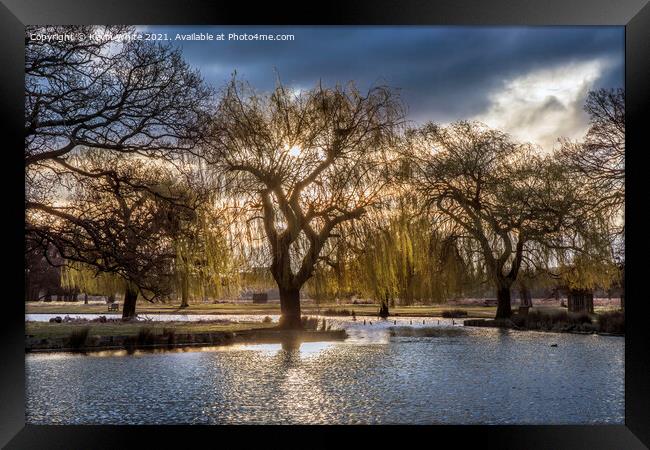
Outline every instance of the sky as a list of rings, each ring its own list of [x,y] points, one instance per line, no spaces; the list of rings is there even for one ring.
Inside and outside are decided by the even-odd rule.
[[[624,87],[624,27],[534,27],[342,26],[320,27],[292,26],[283,27],[241,26],[150,26],[137,28],[144,32],[166,33],[173,44],[181,47],[186,61],[200,70],[205,80],[217,88],[226,84],[234,71],[260,91],[270,91],[275,85],[276,71],[283,83],[295,89],[312,88],[321,80],[325,85],[354,81],[363,91],[374,85],[388,85],[397,89],[408,107],[408,118],[415,125],[429,121],[445,124],[461,119],[478,120],[509,133],[516,139],[534,143],[547,150],[552,149],[560,136],[579,140],[588,129],[588,117],[582,108],[589,89]],[[228,33],[249,33],[294,34],[292,41],[228,41]],[[189,33],[225,34],[225,41],[175,41],[176,35]]]

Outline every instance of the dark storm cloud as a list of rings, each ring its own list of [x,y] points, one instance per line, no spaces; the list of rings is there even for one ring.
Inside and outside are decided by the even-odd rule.
[[[503,86],[505,80],[536,70],[599,59],[611,62],[594,83],[599,87],[623,87],[624,33],[622,27],[245,27],[216,27],[150,27],[147,31],[166,32],[171,37],[178,33],[206,32],[219,33],[287,33],[296,35],[294,41],[276,41],[174,42],[182,47],[187,61],[201,70],[205,79],[217,87],[227,81],[234,70],[260,90],[267,90],[273,87],[276,69],[284,83],[303,88],[313,87],[320,79],[327,84],[354,80],[363,90],[374,84],[386,84],[400,89],[403,97],[409,106],[410,119],[446,121],[475,116],[485,111],[490,105],[489,93]]]

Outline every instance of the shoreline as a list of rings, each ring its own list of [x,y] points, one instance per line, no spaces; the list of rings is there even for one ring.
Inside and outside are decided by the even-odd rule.
[[[180,308],[176,305],[164,304],[144,304],[138,307],[138,316],[174,315],[193,316],[200,315],[211,316],[215,318],[232,315],[279,315],[281,312],[278,304],[271,303],[265,304],[235,303],[200,304],[195,303],[186,308]],[[472,318],[493,319],[496,313],[496,306],[491,306],[472,304],[444,303],[445,304],[400,306],[389,309],[389,317],[429,317],[434,318],[441,317],[444,311],[461,309],[467,311],[467,316],[457,319]],[[117,312],[108,312],[106,304],[88,304],[90,305],[63,303],[50,304],[41,302],[27,302],[25,310],[26,315],[47,314],[73,317],[78,315],[91,314],[113,318],[121,317],[121,310]],[[353,312],[355,317],[379,317],[379,306],[374,304],[354,304],[350,303],[338,304],[322,304],[318,306],[312,303],[307,303],[301,306],[301,315],[317,315],[323,317],[353,317]],[[539,304],[532,309],[554,312],[566,311],[566,309],[558,305]],[[596,313],[614,310],[613,306],[595,306]]]
[[[579,330],[562,328],[562,327],[552,329],[538,328],[528,328],[524,326],[519,326],[508,320],[486,319],[469,319],[463,321],[463,326],[482,328],[491,328],[510,329],[520,331],[528,331],[546,333],[562,333],[588,335],[596,334],[600,336],[619,337],[625,337],[625,333],[618,333],[606,332],[595,330]]]
[[[265,344],[340,341],[347,338],[346,330],[281,330],[273,328],[267,329],[252,329],[236,331],[220,331],[214,332],[123,335],[112,335],[106,336],[100,335],[84,337],[82,342],[71,344],[71,337],[52,337],[46,338],[34,336],[26,337],[25,353],[53,353],[57,352],[86,353],[98,351],[117,350],[133,351],[138,350],[162,350],[188,347],[219,346],[237,344]]]
[[[265,305],[228,305],[192,305],[187,308],[181,308],[164,305],[158,306],[151,306],[147,305],[138,309],[137,315],[141,317],[145,316],[166,315],[179,315],[196,316],[201,315],[217,317],[235,315],[281,315],[280,305],[271,304]],[[472,317],[481,317],[488,318],[493,317],[496,310],[495,306],[471,305],[460,307],[446,304],[444,305],[397,307],[390,310],[389,317],[440,317],[443,311],[451,309],[466,309]],[[28,305],[25,309],[25,315],[32,315],[43,314],[75,317],[87,314],[98,315],[114,318],[121,317],[122,311],[112,312],[107,310],[106,305]],[[327,305],[319,308],[311,305],[302,306],[300,315],[315,315],[325,317],[379,317],[379,309],[378,305],[362,304],[345,304],[341,305]]]

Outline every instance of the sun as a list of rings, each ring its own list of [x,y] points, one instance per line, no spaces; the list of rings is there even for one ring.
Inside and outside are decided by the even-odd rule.
[[[294,157],[299,157],[302,151],[302,150],[299,146],[293,145],[289,150],[289,154]]]

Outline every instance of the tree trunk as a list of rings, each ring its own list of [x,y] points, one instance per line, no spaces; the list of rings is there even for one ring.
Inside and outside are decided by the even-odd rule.
[[[189,306],[188,300],[189,294],[189,281],[187,277],[183,277],[183,279],[181,283],[181,303],[180,308],[185,308]]]
[[[86,293],[84,293],[84,304],[88,304],[88,294]]]
[[[128,284],[125,292],[123,308],[123,312],[122,319],[127,320],[135,317],[136,313],[136,303],[138,295],[137,288]]]
[[[378,315],[382,318],[387,318],[389,315],[389,299],[384,299],[386,300],[382,301],[380,307]]]
[[[624,267],[622,267],[621,270],[621,278],[620,287],[621,291],[620,298],[620,306],[622,311],[626,310],[625,309],[625,274]]]
[[[530,290],[525,286],[521,286],[520,291],[520,306],[525,306],[532,307],[532,298]]]
[[[506,285],[500,284],[497,289],[497,309],[495,319],[503,319],[510,318],[512,314],[511,305],[511,298],[510,287]]]
[[[302,328],[301,320],[300,297],[300,290],[295,288],[285,288],[279,287],[280,295],[281,316],[279,323],[280,327],[286,329],[298,329]]]

